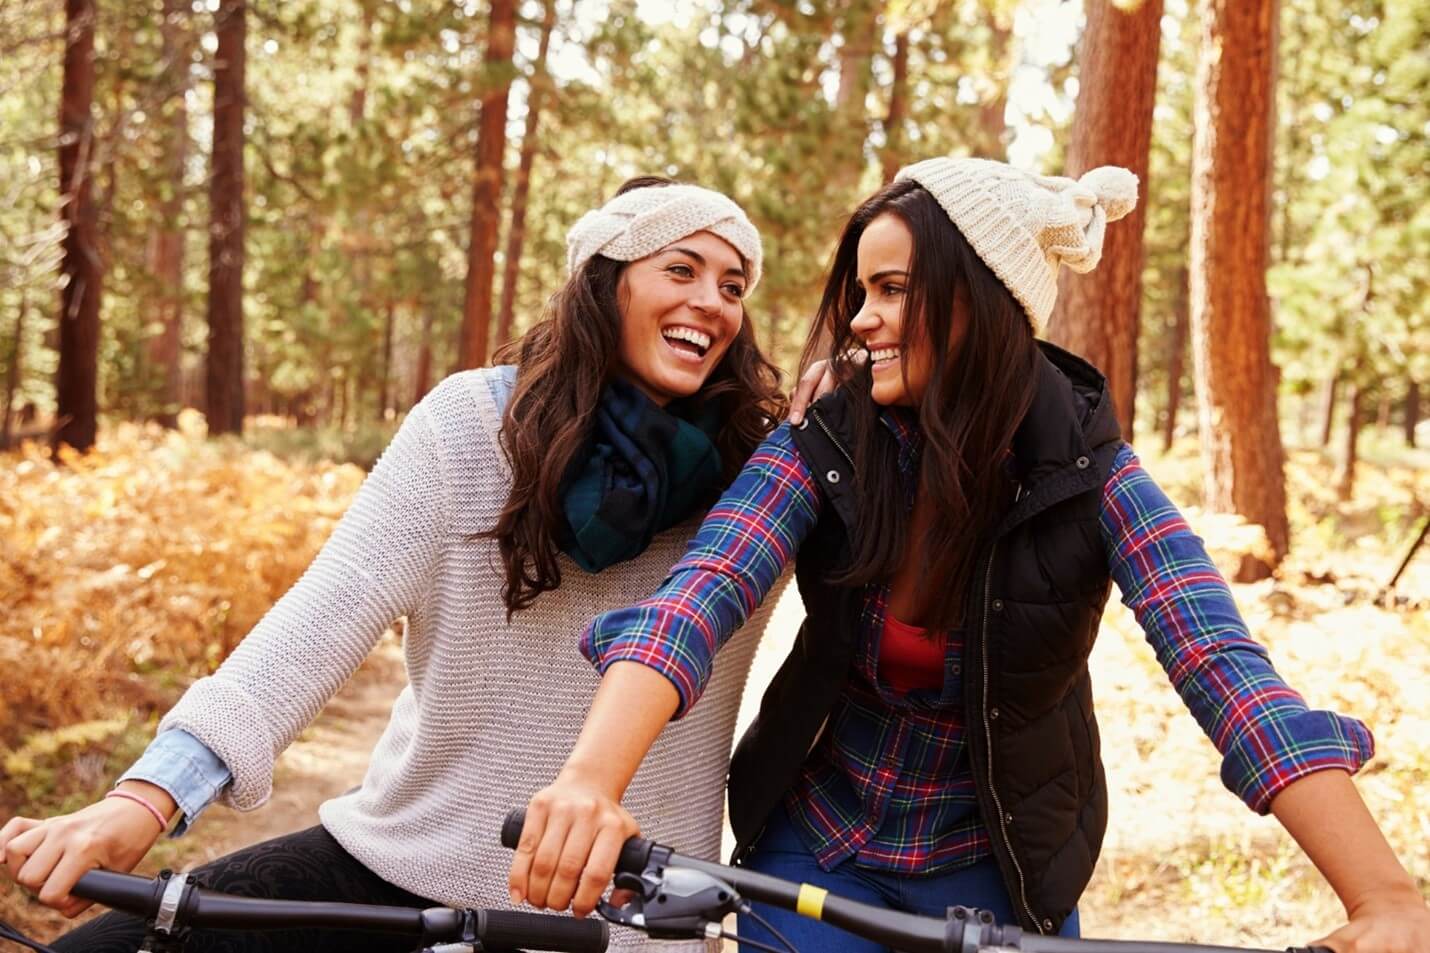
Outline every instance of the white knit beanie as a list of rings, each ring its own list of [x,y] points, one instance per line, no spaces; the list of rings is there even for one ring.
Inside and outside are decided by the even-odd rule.
[[[983,159],[939,157],[922,161],[901,169],[895,179],[910,179],[928,189],[978,254],[1026,309],[1036,333],[1044,329],[1056,299],[1058,268],[1063,264],[1080,273],[1091,271],[1101,259],[1106,223],[1125,217],[1136,206],[1138,178],[1122,167],[1106,166],[1093,169],[1078,179],[1030,174],[1003,163]]]
[[[595,254],[627,263],[649,256],[677,240],[700,231],[708,231],[727,241],[744,257],[746,269],[746,295],[758,285],[762,272],[762,246],[759,233],[736,202],[718,192],[687,184],[641,187],[616,196],[602,207],[584,214],[567,234],[568,272],[573,273]]]

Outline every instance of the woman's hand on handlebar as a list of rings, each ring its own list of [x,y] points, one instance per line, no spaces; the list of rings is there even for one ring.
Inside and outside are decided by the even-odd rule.
[[[7,876],[36,894],[40,902],[73,919],[92,903],[69,893],[81,876],[95,868],[129,873],[164,832],[155,819],[142,805],[122,798],[107,798],[68,815],[41,820],[16,816],[0,827],[0,854]],[[169,795],[157,786],[139,781],[124,781],[120,788],[133,790],[171,816],[175,807]]]
[[[578,918],[590,914],[614,875],[616,863],[626,839],[640,833],[638,824],[610,794],[599,785],[567,769],[551,785],[534,795],[527,809],[525,821],[508,877],[512,903],[527,902],[536,907],[562,911],[569,905]]]
[[[1370,897],[1350,911],[1349,923],[1315,943],[1330,948],[1338,953],[1430,953],[1430,908],[1418,893],[1400,891],[1393,895],[1378,895]]]

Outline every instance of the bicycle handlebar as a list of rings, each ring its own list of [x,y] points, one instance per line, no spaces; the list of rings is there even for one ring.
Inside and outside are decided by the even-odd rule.
[[[843,898],[808,884],[798,884],[775,877],[682,855],[649,839],[633,836],[624,843],[615,872],[640,875],[653,860],[657,866],[697,870],[723,881],[748,898],[808,916],[854,934],[911,953],[945,953],[964,950],[965,921],[953,919],[944,920],[876,907]],[[1045,936],[1026,932],[1017,926],[986,924],[979,947],[1007,947],[1027,953],[1269,953],[1273,951],[1181,943],[1082,939]],[[525,822],[525,810],[519,809],[508,813],[500,833],[503,846],[516,848]],[[1288,948],[1287,953],[1332,953],[1323,947]]]
[[[467,912],[441,906],[425,909],[352,903],[295,901],[233,896],[186,884],[175,908],[175,923],[182,926],[260,930],[284,928],[356,929],[406,935],[428,942],[460,942],[468,923]],[[527,948],[568,953],[603,953],[609,941],[609,926],[598,920],[499,910],[473,910],[472,915],[474,939],[489,949]],[[154,879],[96,869],[83,875],[72,891],[75,895],[148,919],[157,917],[170,880],[163,876]]]

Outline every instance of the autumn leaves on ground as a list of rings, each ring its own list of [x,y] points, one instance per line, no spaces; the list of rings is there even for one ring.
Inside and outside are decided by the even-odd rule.
[[[0,663],[6,675],[0,708],[0,815],[54,813],[87,804],[146,744],[157,718],[189,680],[213,668],[304,568],[363,478],[358,467],[280,458],[247,442],[205,442],[191,429],[165,433],[124,425],[103,433],[97,451],[56,466],[34,447],[0,459]],[[1379,752],[1360,778],[1362,791],[1423,890],[1430,886],[1430,813],[1415,793],[1430,780],[1430,651],[1430,552],[1422,552],[1397,585],[1400,603],[1387,607],[1375,599],[1417,530],[1430,489],[1430,454],[1371,434],[1353,505],[1337,503],[1327,476],[1331,466],[1318,451],[1292,451],[1288,470],[1295,548],[1274,579],[1236,588],[1253,633],[1269,645],[1279,668],[1312,704],[1355,714],[1373,726]],[[1218,784],[1218,759],[1170,688],[1131,617],[1113,600],[1093,663],[1113,816],[1105,851],[1082,911],[1088,935],[1286,944],[1308,940],[1335,924],[1340,907],[1272,819],[1254,817]],[[144,869],[198,863],[253,840],[312,823],[315,804],[357,782],[403,673],[394,636],[282,762],[274,801],[252,816],[215,808],[188,838],[160,843]],[[1199,471],[1189,443],[1146,462],[1173,497],[1190,505],[1200,497]],[[1257,532],[1186,507],[1224,568],[1257,545]],[[0,896],[0,916],[48,937],[62,922],[13,889]],[[760,654],[750,692],[753,700],[783,654],[799,607],[781,606],[780,624]]]

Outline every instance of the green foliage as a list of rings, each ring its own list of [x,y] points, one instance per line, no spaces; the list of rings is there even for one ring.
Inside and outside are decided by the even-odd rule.
[[[767,279],[750,306],[765,345],[789,367],[805,335],[832,244],[851,207],[880,184],[885,149],[898,161],[939,153],[999,154],[1009,138],[1000,121],[1014,75],[1040,74],[1048,96],[1010,109],[1054,133],[1044,168],[1058,172],[1068,114],[1045,103],[1071,103],[1073,62],[1032,59],[1024,44],[1047,6],[1032,0],[695,0],[668,6],[625,0],[557,0],[549,85],[539,129],[515,304],[517,333],[532,324],[564,277],[564,231],[632,174],[662,173],[729,191],[748,208],[766,236]],[[251,409],[345,430],[401,412],[417,397],[417,365],[428,348],[434,381],[452,367],[473,216],[471,180],[487,27],[485,5],[434,0],[300,0],[249,8],[245,333]],[[1416,0],[1288,0],[1283,4],[1271,286],[1285,390],[1305,394],[1335,369],[1356,366],[1360,382],[1398,400],[1410,378],[1426,381],[1426,259],[1430,249],[1425,100],[1430,11]],[[164,0],[102,5],[97,31],[95,175],[105,255],[100,405],[113,417],[145,418],[167,410],[155,346],[162,302],[179,301],[183,310],[181,400],[201,406],[207,274],[207,178],[214,37],[212,4],[178,4],[168,28],[178,53],[165,57]],[[60,9],[30,0],[0,10],[0,54],[11,69],[0,99],[0,372],[19,362],[17,402],[52,407],[59,190],[54,141],[62,48]],[[1167,0],[1150,176],[1139,400],[1144,428],[1162,423],[1186,258],[1197,20],[1189,0]],[[543,3],[519,3],[505,193],[500,207],[474,211],[507,222]],[[154,237],[164,226],[183,229],[183,274],[178,288],[156,271]],[[896,130],[888,128],[895,39],[907,37],[907,110]]]

